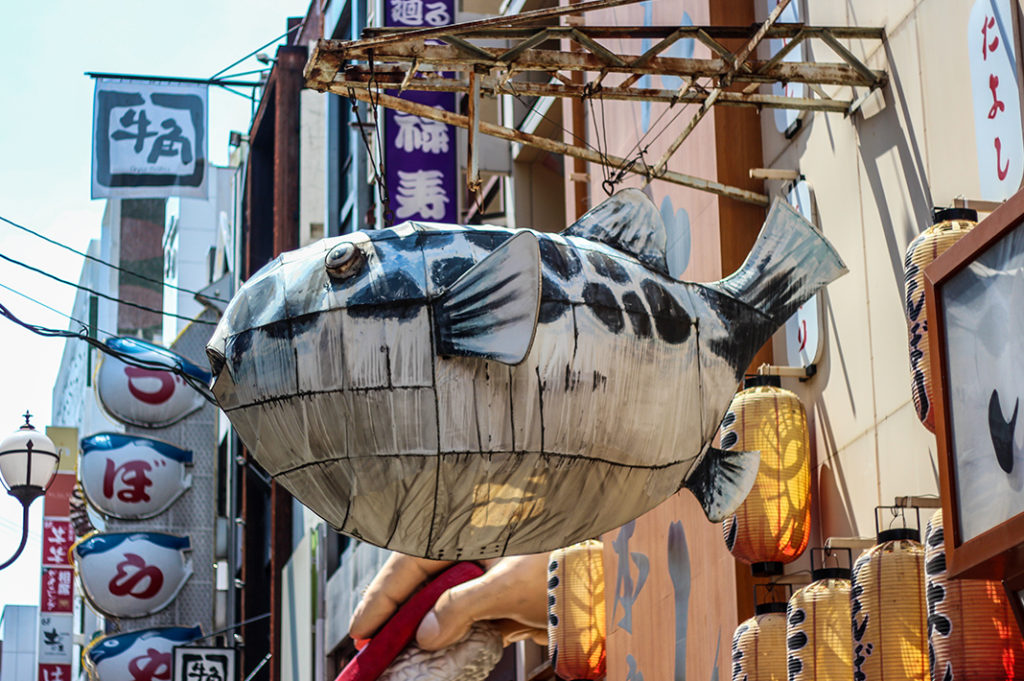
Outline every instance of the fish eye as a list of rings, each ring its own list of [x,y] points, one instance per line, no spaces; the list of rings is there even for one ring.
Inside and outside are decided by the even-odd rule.
[[[346,279],[357,273],[365,261],[365,257],[362,251],[351,242],[345,242],[333,248],[325,258],[325,268],[329,276],[334,279]]]

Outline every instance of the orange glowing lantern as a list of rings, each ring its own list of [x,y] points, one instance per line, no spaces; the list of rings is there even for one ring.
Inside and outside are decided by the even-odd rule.
[[[970,209],[953,209],[937,210],[933,216],[933,226],[918,235],[908,246],[905,258],[905,310],[908,328],[913,399],[918,417],[928,430],[934,432],[933,387],[928,336],[928,322],[925,304],[924,270],[933,261],[973,228],[977,222],[977,212]]]
[[[789,681],[849,681],[853,676],[850,613],[850,569],[842,567],[824,567],[819,565],[838,550],[832,549],[811,549],[812,583],[796,591],[790,600],[787,612],[787,638]],[[816,552],[823,556],[816,569],[814,560]],[[849,549],[845,549],[849,566]]]
[[[929,618],[928,625],[933,679],[983,679],[988,681],[1024,679],[1024,644],[1003,586],[997,580],[951,579],[947,576],[942,513],[940,509],[926,525],[925,555],[926,589]]]
[[[548,569],[548,636],[553,668],[559,677],[573,681],[599,679],[605,676],[606,663],[605,642],[605,600],[602,543],[594,539],[551,552]]]
[[[755,616],[740,623],[734,633],[732,645],[733,681],[787,681],[786,610],[787,602],[757,602],[757,588],[765,588],[770,595],[776,585],[755,585]]]
[[[751,565],[754,575],[782,574],[782,564],[791,562],[802,554],[808,543],[810,531],[810,486],[811,480],[809,443],[805,411],[798,397],[792,392],[766,383],[778,381],[777,377],[755,377],[746,381],[747,388],[735,396],[722,423],[720,433],[722,449],[760,452],[760,465],[754,486],[736,513],[723,522],[723,533],[728,549],[738,560]]]
[[[851,602],[854,678],[868,679],[899,679],[903,681],[929,681],[929,668],[926,621],[927,617],[924,587],[924,548],[920,542],[919,517],[916,529],[905,525],[905,509],[894,507],[879,507],[876,511],[876,529],[879,510],[890,509],[894,519],[903,517],[903,527],[885,529],[877,533],[877,544],[862,553],[853,566],[851,588]]]

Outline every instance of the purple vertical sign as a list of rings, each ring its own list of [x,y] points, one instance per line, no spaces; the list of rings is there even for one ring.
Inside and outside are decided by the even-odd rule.
[[[455,223],[457,219],[457,172],[456,139],[454,126],[386,109],[384,130],[385,180],[394,221],[417,220]],[[384,0],[386,26],[416,26],[431,27],[451,24],[454,20],[454,0]],[[455,93],[410,91],[400,95],[403,99],[450,111],[455,111]]]

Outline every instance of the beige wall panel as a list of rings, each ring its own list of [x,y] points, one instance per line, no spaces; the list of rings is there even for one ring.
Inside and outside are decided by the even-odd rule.
[[[881,498],[883,504],[892,504],[896,496],[939,495],[939,473],[935,438],[919,422],[912,402],[908,400],[905,405],[880,423],[877,430],[879,457],[879,477],[881,484]],[[922,523],[927,519],[932,511],[922,511]]]
[[[839,536],[874,536],[874,507],[879,504],[878,479],[876,472],[875,445],[873,432],[868,432],[840,451],[838,455],[818,466],[818,487],[821,531],[822,537]],[[820,415],[819,421],[827,421],[826,415]]]
[[[955,197],[962,195],[968,198],[977,198],[980,192],[971,92],[970,70],[966,42],[966,26],[973,3],[960,0],[930,0],[922,5],[917,15],[919,52],[926,66],[920,72],[924,101],[924,130],[917,134],[923,135],[921,146],[927,160],[932,199],[935,205],[948,206]]]
[[[631,530],[622,528],[603,535],[608,623],[607,633],[608,659],[607,681],[627,681],[631,663],[646,680],[684,678],[675,672],[678,663],[688,679],[710,680],[716,664],[720,680],[731,676],[731,637],[737,623],[734,569],[735,562],[724,546],[720,524],[708,522],[694,497],[685,490],[635,521],[627,546],[623,539]],[[686,629],[685,648],[677,646],[677,614],[685,612]],[[624,564],[630,571],[633,593],[624,593],[626,584],[620,580],[620,568]],[[680,523],[684,535],[687,558],[680,552],[679,525],[672,531],[672,523]],[[625,605],[634,595],[631,620],[624,621]],[[650,566],[646,578],[637,592],[642,565]],[[674,551],[670,552],[670,533],[674,533]]]

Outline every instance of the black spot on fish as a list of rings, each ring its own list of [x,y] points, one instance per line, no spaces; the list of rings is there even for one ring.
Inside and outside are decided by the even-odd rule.
[[[614,258],[607,256],[606,254],[594,251],[588,251],[587,257],[597,273],[602,276],[609,278],[618,283],[628,283],[630,280],[630,276],[624,267]]]
[[[269,337],[275,339],[290,339],[292,336],[292,329],[290,320],[286,319],[273,322],[262,327],[258,330],[264,333]]]
[[[556,243],[549,238],[542,237],[538,239],[539,243],[542,262],[561,279],[566,280],[579,274],[582,268],[579,256],[573,248]]]
[[[1014,464],[1014,444],[1013,440],[1019,409],[1019,398],[1015,400],[1012,416],[1009,420],[1004,419],[998,390],[993,390],[990,398],[988,414],[989,429],[996,459],[1001,469],[1008,474],[1012,473]]]
[[[562,317],[569,309],[569,304],[556,301],[545,301],[540,304],[538,319],[538,323],[550,323]]]
[[[421,247],[420,231],[398,236],[393,229],[385,229],[383,230],[372,230],[365,232],[372,242],[379,242],[389,248],[401,251],[414,251]],[[386,257],[381,248],[376,248],[379,259],[383,260]]]
[[[404,320],[414,316],[425,301],[424,293],[414,279],[405,272],[393,271],[372,280],[350,298],[347,309],[351,316],[359,318],[397,319]]]
[[[470,258],[457,256],[434,261],[431,267],[431,281],[434,287],[439,289],[448,287],[464,273],[474,265],[474,261]]]
[[[652,327],[649,314],[640,297],[634,291],[630,291],[623,294],[622,301],[623,308],[630,321],[635,335],[642,338],[649,338],[652,334]]]
[[[319,321],[320,313],[315,313],[311,314],[308,314],[297,317],[291,319],[291,331],[293,336],[297,336],[305,332],[315,325]]]
[[[649,304],[656,329],[661,339],[670,344],[677,344],[685,342],[690,335],[692,322],[691,318],[668,291],[660,284],[652,280],[648,279],[642,282],[641,288]]]
[[[509,239],[512,235],[507,232],[481,231],[474,230],[463,232],[465,240],[470,244],[477,246],[488,251],[492,251]]]
[[[541,297],[542,301],[557,301],[566,303],[570,302],[569,296],[561,286],[550,278],[545,271],[542,277]]]
[[[610,288],[605,285],[596,283],[589,283],[584,287],[583,294],[584,302],[588,305],[602,324],[615,334],[621,332],[624,326],[623,314]]]
[[[251,347],[254,330],[247,330],[237,335],[228,338],[226,342],[225,354],[231,364],[232,369],[237,370],[241,362],[246,356]]]

